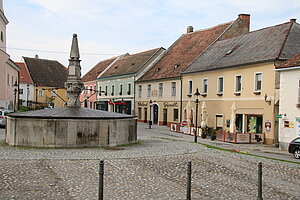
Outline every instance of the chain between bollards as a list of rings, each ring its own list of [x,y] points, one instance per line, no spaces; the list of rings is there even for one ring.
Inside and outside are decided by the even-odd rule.
[[[263,200],[262,193],[262,164],[260,161],[258,164],[258,195],[257,199],[259,200]]]
[[[104,162],[102,159],[99,164],[99,189],[98,200],[103,200],[103,196],[104,192],[103,189],[104,183],[103,185],[104,179]]]
[[[188,162],[187,175],[187,198],[185,199],[190,200],[191,200],[191,176],[192,172],[191,167],[191,161]]]

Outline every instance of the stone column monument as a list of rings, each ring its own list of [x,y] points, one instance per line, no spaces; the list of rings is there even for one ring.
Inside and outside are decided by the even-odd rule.
[[[80,102],[79,97],[84,87],[84,86],[81,80],[81,71],[80,60],[77,36],[76,34],[73,34],[73,38],[72,43],[70,55],[68,70],[68,76],[67,80],[65,84],[65,88],[67,89],[67,93],[68,99],[67,106],[70,107],[79,107],[81,106]]]

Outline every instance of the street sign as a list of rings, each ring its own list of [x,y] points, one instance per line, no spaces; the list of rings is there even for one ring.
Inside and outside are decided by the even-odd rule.
[[[187,126],[188,124],[188,122],[186,121],[182,121],[181,124],[183,126]]]
[[[276,115],[276,118],[282,118],[282,115]]]

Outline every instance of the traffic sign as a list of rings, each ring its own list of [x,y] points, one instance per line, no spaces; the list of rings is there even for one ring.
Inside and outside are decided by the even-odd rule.
[[[188,124],[188,122],[186,121],[182,121],[181,124],[183,126],[187,126]]]

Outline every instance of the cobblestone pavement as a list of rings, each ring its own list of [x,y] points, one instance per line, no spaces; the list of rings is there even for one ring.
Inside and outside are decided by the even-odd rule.
[[[163,129],[148,130],[144,124],[139,124],[138,128],[140,144],[115,148],[108,150],[95,148],[89,149],[51,149],[0,147],[0,200],[17,199],[97,199],[98,187],[98,174],[99,160],[105,159],[105,178],[104,191],[105,199],[167,199],[186,199],[186,176],[187,162],[192,160],[192,199],[256,199],[257,189],[257,162],[263,162],[263,191],[264,199],[300,199],[300,165],[292,163],[283,162],[220,150],[207,148],[202,145],[188,142],[194,140],[190,136],[169,132]]]

